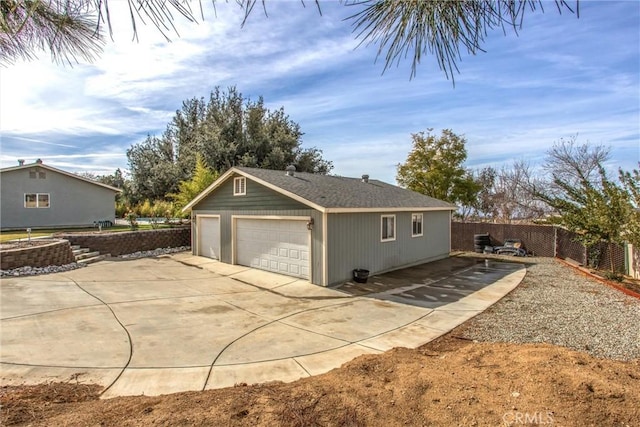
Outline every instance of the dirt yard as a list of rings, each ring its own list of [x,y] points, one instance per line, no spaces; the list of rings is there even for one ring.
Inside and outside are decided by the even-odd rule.
[[[543,344],[527,345],[479,343],[457,338],[455,332],[415,350],[395,349],[382,355],[360,357],[329,373],[287,384],[274,383],[199,392],[191,392],[155,397],[128,397],[98,400],[99,387],[74,382],[24,387],[3,387],[0,396],[2,407],[2,425],[34,425],[165,426],[169,425],[290,426],[421,426],[425,425],[446,426],[546,425],[577,426],[635,426],[640,424],[640,361],[622,362],[596,358],[560,347]]]

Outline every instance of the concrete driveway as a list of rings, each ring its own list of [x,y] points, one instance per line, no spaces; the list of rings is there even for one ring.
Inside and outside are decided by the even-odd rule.
[[[0,280],[0,363],[2,384],[31,384],[46,381],[77,381],[101,384],[106,388],[102,397],[145,394],[149,395],[232,386],[239,383],[255,383],[273,380],[289,381],[326,372],[362,354],[383,352],[394,347],[417,347],[434,339],[484,310],[518,285],[526,273],[522,265],[456,257],[370,278],[367,284],[348,283],[336,289],[324,288],[293,278],[180,253],[168,256],[135,260],[109,260],[64,273]]]

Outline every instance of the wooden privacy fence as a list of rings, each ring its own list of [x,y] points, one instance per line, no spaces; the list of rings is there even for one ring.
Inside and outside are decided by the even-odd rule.
[[[474,235],[479,234],[490,234],[491,246],[501,246],[506,239],[520,239],[528,253],[535,256],[569,258],[575,260],[584,265],[606,269],[610,268],[610,261],[612,257],[615,271],[620,272],[625,271],[625,248],[619,245],[613,245],[611,249],[607,244],[599,244],[588,248],[576,240],[576,234],[557,226],[543,225],[452,222],[451,233],[451,245],[453,250],[474,251]]]

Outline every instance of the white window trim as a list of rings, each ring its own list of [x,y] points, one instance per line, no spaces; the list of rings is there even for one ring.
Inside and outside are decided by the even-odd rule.
[[[419,237],[423,236],[424,230],[424,217],[423,213],[412,213],[411,218],[411,229],[412,237]],[[420,229],[420,233],[416,234],[414,234],[414,226],[413,228],[414,221],[414,217],[419,217]]]
[[[235,177],[233,183],[233,195],[235,196],[246,195],[246,178],[244,177]],[[240,186],[240,192],[239,190],[238,192],[239,188]]]
[[[395,241],[396,239],[396,233],[397,229],[396,224],[396,215],[381,215],[381,228],[380,230],[381,242],[386,242]],[[385,238],[383,234],[384,232],[384,223],[386,218],[392,218],[393,220],[393,236],[389,238]]]
[[[24,208],[31,209],[46,209],[50,208],[51,204],[50,197],[50,193],[24,193],[23,200]],[[36,206],[27,206],[27,202],[26,199],[27,195],[35,195],[36,202]],[[47,206],[39,206],[39,199],[41,195],[45,195],[47,196],[48,204]]]

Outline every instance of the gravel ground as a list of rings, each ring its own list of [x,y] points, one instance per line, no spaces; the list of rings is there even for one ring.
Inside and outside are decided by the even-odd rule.
[[[557,260],[548,258],[530,258],[526,276],[520,285],[512,292],[485,312],[465,324],[458,335],[479,341],[521,343],[549,343],[587,352],[594,356],[622,360],[640,359],[640,300],[626,295],[597,281],[582,275]]]
[[[21,267],[14,269],[4,270],[0,270],[0,277],[12,277],[29,276],[46,274],[69,271],[79,268],[86,267],[83,263],[72,263],[59,266],[34,267],[28,266]]]
[[[184,247],[164,248],[159,248],[154,250],[146,251],[142,251],[129,254],[120,255],[118,258],[127,259],[133,259],[149,257],[157,256],[185,251],[190,250],[190,246],[182,246]]]

